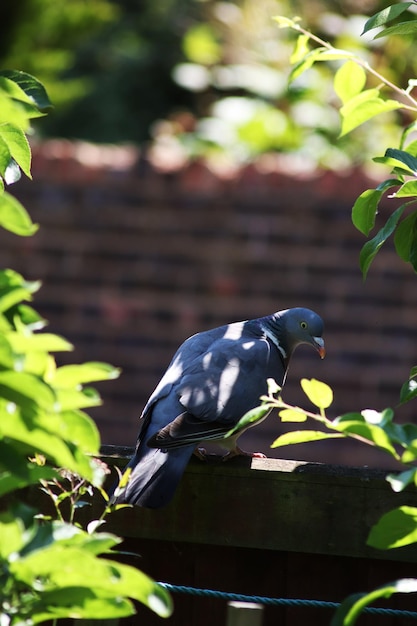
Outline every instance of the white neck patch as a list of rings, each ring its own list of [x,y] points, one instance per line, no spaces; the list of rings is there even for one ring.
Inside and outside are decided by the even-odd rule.
[[[274,344],[278,349],[282,355],[285,360],[287,358],[287,354],[286,352],[280,344],[278,340],[274,334],[266,327],[262,326],[263,330],[267,336]]]

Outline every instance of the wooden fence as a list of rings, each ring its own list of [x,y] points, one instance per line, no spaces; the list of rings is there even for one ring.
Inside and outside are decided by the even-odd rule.
[[[215,460],[204,463],[192,458],[172,503],[164,509],[150,510],[137,507],[123,509],[109,516],[107,529],[124,537],[123,550],[130,554],[122,558],[162,582],[178,585],[258,596],[339,602],[351,593],[370,590],[394,579],[416,576],[417,548],[411,547],[379,552],[365,544],[369,530],[382,514],[402,504],[415,504],[415,490],[394,494],[381,471],[274,459],[241,459],[225,463]],[[223,599],[200,597],[186,593],[174,594],[175,614],[165,622],[170,626],[225,626],[227,622],[227,602]],[[262,616],[262,626],[316,626],[330,623],[333,612],[329,609],[298,606],[266,606]],[[399,617],[364,615],[359,620],[360,625],[405,626],[416,622]],[[127,625],[160,626],[163,622],[144,607],[138,607],[138,615],[120,621]],[[131,450],[106,445],[102,454],[107,462],[123,467]],[[393,596],[383,607],[417,611],[417,597],[411,594],[407,596]]]

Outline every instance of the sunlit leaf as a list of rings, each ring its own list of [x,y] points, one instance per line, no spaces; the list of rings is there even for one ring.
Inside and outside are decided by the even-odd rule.
[[[326,384],[322,382],[315,379],[307,380],[309,379],[301,379],[301,386],[304,392],[312,403],[320,409],[326,409],[332,404],[333,400],[333,392],[331,388]]]
[[[230,431],[228,431],[224,437],[227,438],[240,431],[261,421],[267,417],[270,412],[273,405],[269,404],[263,404],[248,411]]]
[[[11,371],[7,371],[0,372],[0,396],[23,407],[29,407],[33,404],[48,409],[52,408],[55,401],[55,396],[51,388],[47,385],[39,378],[28,373]],[[0,433],[2,427],[0,425]]]
[[[337,71],[334,78],[334,87],[337,94],[344,104],[362,91],[366,83],[366,72],[362,67],[353,61],[346,61]]]
[[[292,19],[289,18],[284,16],[273,16],[272,19],[277,23],[280,28],[297,28],[297,24],[300,20],[300,18],[296,17]]]
[[[375,189],[368,189],[362,193],[356,200],[352,208],[352,221],[355,227],[365,235],[369,235],[370,232],[375,224],[375,218],[378,212],[379,203],[386,190],[401,184],[401,182],[396,178],[390,178],[392,179],[386,180]]]
[[[60,336],[49,333],[43,333],[26,335],[16,332],[11,332],[7,334],[7,339],[15,353],[24,353],[32,351],[58,352],[63,351],[70,351],[74,348],[67,340]]]
[[[372,528],[367,540],[367,544],[375,548],[384,550],[388,549],[397,548],[417,542],[417,507],[402,506],[384,514]]]
[[[363,440],[380,448],[391,454],[395,458],[399,458],[389,436],[381,426],[366,421],[363,415],[356,413],[351,413],[339,417],[334,420],[332,424],[333,428],[347,435],[358,436]]]
[[[390,188],[400,185],[402,183],[397,179],[389,179],[381,183],[376,189],[369,189],[363,192],[356,200],[352,209],[352,221],[355,227],[364,234],[367,236],[374,226],[379,203],[385,191]]]
[[[414,367],[410,373],[409,380],[404,383],[401,388],[400,395],[400,402],[405,403],[411,400],[417,396],[417,373]]]
[[[344,136],[362,124],[368,121],[379,114],[395,110],[403,107],[398,101],[392,100],[384,100],[380,98],[378,89],[369,89],[360,93],[356,96],[352,98],[341,107],[340,112],[342,119],[342,127],[340,136]]]
[[[307,420],[307,416],[303,410],[304,409],[300,409],[296,408],[290,409],[284,409],[279,412],[280,417],[282,422],[304,422]]]
[[[84,409],[101,405],[102,401],[100,395],[95,389],[85,387],[79,390],[73,389],[56,389],[56,399],[57,405],[61,411],[70,411],[80,409]]]
[[[4,178],[8,166],[10,162],[11,156],[9,148],[5,140],[4,141],[0,134],[0,175]]]
[[[69,410],[62,410],[56,417],[56,422],[61,437],[65,440],[70,441],[78,447],[83,452],[89,454],[98,454],[100,443],[100,436],[95,422],[85,413],[77,409]],[[46,429],[51,428],[51,416],[47,416],[44,423],[39,417],[38,423]]]
[[[401,198],[402,197],[408,197],[413,196],[417,198],[417,180],[412,180],[404,183],[393,195],[393,197]]]
[[[21,170],[15,160],[11,158],[7,166],[6,170],[4,174],[4,181],[8,186],[17,182],[21,179]]]
[[[10,123],[0,124],[0,137],[7,145],[11,156],[27,176],[31,178],[30,168],[31,162],[31,151],[25,134],[20,127]]]
[[[369,593],[359,593],[351,595],[344,600],[338,608],[331,621],[330,626],[353,626],[365,608],[380,598],[388,598],[395,593],[413,593],[417,591],[417,579],[410,579],[401,579],[385,585]]]
[[[389,6],[378,12],[368,19],[365,24],[362,33],[362,35],[371,30],[375,28],[378,28],[383,26],[397,17],[407,10],[412,6],[416,6],[414,2],[405,2],[403,3],[399,3]]]
[[[388,148],[385,153],[385,157],[390,158],[398,162],[403,167],[411,174],[417,176],[417,158],[405,150],[401,150],[392,148]]]
[[[19,201],[8,193],[3,193],[0,197],[0,226],[17,235],[24,236],[32,236],[38,229],[38,225],[33,223],[27,211]]]
[[[406,145],[406,142],[409,136],[417,130],[417,121],[413,121],[413,122],[405,127],[402,132],[401,136],[400,145],[400,149],[404,149]],[[416,139],[413,143],[413,145],[414,143],[417,151],[417,141]],[[412,149],[412,153],[415,157],[417,153],[413,150]],[[409,150],[409,145],[407,145],[407,150]]]
[[[309,45],[308,46],[310,38],[308,35],[302,34],[298,38],[292,54],[290,58],[290,63],[295,64],[299,62],[310,52]]]
[[[101,362],[89,362],[78,365],[71,365],[63,366],[57,369],[54,375],[53,380],[54,385],[61,388],[70,388],[81,384],[113,379],[117,378],[120,374],[120,370],[109,364]]]
[[[15,84],[18,87],[19,91],[15,88],[11,93],[12,97],[18,99],[27,100],[35,105],[40,111],[44,111],[50,109],[52,106],[46,91],[42,83],[33,76],[24,72],[16,70],[4,70],[0,72],[0,76]]]
[[[283,434],[276,439],[270,447],[273,448],[296,444],[313,442],[328,439],[340,438],[344,436],[336,433],[328,433],[320,431],[308,430],[303,430],[301,431],[294,431]]]
[[[91,599],[91,595],[104,599],[129,597],[142,602],[162,617],[168,617],[172,612],[172,602],[168,592],[140,571],[130,566],[100,558],[78,547],[62,546],[58,541],[43,549],[31,552],[28,556],[10,563],[10,572],[18,580],[31,586],[38,580],[43,580],[43,593],[47,594],[57,590],[83,589],[87,590],[87,597]],[[77,594],[71,598],[68,608],[72,608],[71,616],[77,615],[77,608],[80,612],[78,616],[93,618],[98,617],[83,610],[83,593],[79,597],[80,606],[76,605]],[[61,607],[62,596],[56,604]],[[47,595],[49,605],[52,597]]]
[[[360,253],[360,266],[364,279],[366,278],[369,268],[377,253],[388,238],[394,231],[405,209],[405,205],[402,205],[390,216],[385,225],[377,234],[374,238],[367,242],[363,247]]]
[[[393,491],[398,493],[402,491],[410,484],[416,482],[417,468],[413,468],[399,473],[393,474],[389,474],[386,479],[390,484]]]
[[[303,59],[295,65],[290,74],[288,79],[289,83],[293,82],[297,78],[303,73],[312,67],[320,55],[320,53],[326,50],[326,48],[316,48],[306,55],[305,55]]]

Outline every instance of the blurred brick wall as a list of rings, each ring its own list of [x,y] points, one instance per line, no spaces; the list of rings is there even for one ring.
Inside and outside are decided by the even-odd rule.
[[[364,284],[358,266],[358,253],[366,239],[353,228],[350,219],[351,205],[359,193],[376,183],[360,172],[291,174],[288,167],[266,160],[237,171],[214,172],[199,162],[164,171],[130,147],[99,147],[87,144],[52,141],[34,147],[33,182],[21,181],[12,189],[41,227],[35,237],[24,239],[0,232],[0,267],[12,267],[29,279],[39,279],[44,283],[34,302],[37,310],[50,321],[49,331],[63,334],[76,345],[71,355],[58,355],[59,363],[104,360],[123,368],[121,379],[98,385],[105,405],[90,412],[100,427],[103,443],[134,444],[139,413],[179,344],[190,334],[231,321],[264,315],[286,307],[303,306],[314,308],[325,320],[328,357],[322,362],[309,347],[301,347],[293,360],[284,398],[308,407],[299,386],[299,378],[314,376],[329,383],[336,393],[332,414],[369,407],[380,409],[397,404],[399,389],[411,366],[417,363],[416,326],[417,279],[410,268],[398,260],[390,243],[385,246],[371,268],[368,280]],[[351,463],[384,463],[359,444],[350,446],[335,443],[269,451],[269,444],[284,428],[271,416],[264,425],[252,431],[247,446],[281,457]],[[412,405],[399,409],[400,418],[412,418]]]

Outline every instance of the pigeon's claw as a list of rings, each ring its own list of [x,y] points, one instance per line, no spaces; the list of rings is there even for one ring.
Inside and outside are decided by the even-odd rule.
[[[242,456],[254,458],[266,458],[266,454],[259,452],[248,452],[243,450],[237,446],[235,446],[235,448],[226,453],[222,458],[222,461],[227,461],[237,456]]]
[[[207,451],[205,448],[201,447],[196,447],[193,453],[193,455],[197,457],[200,461],[207,461]]]

